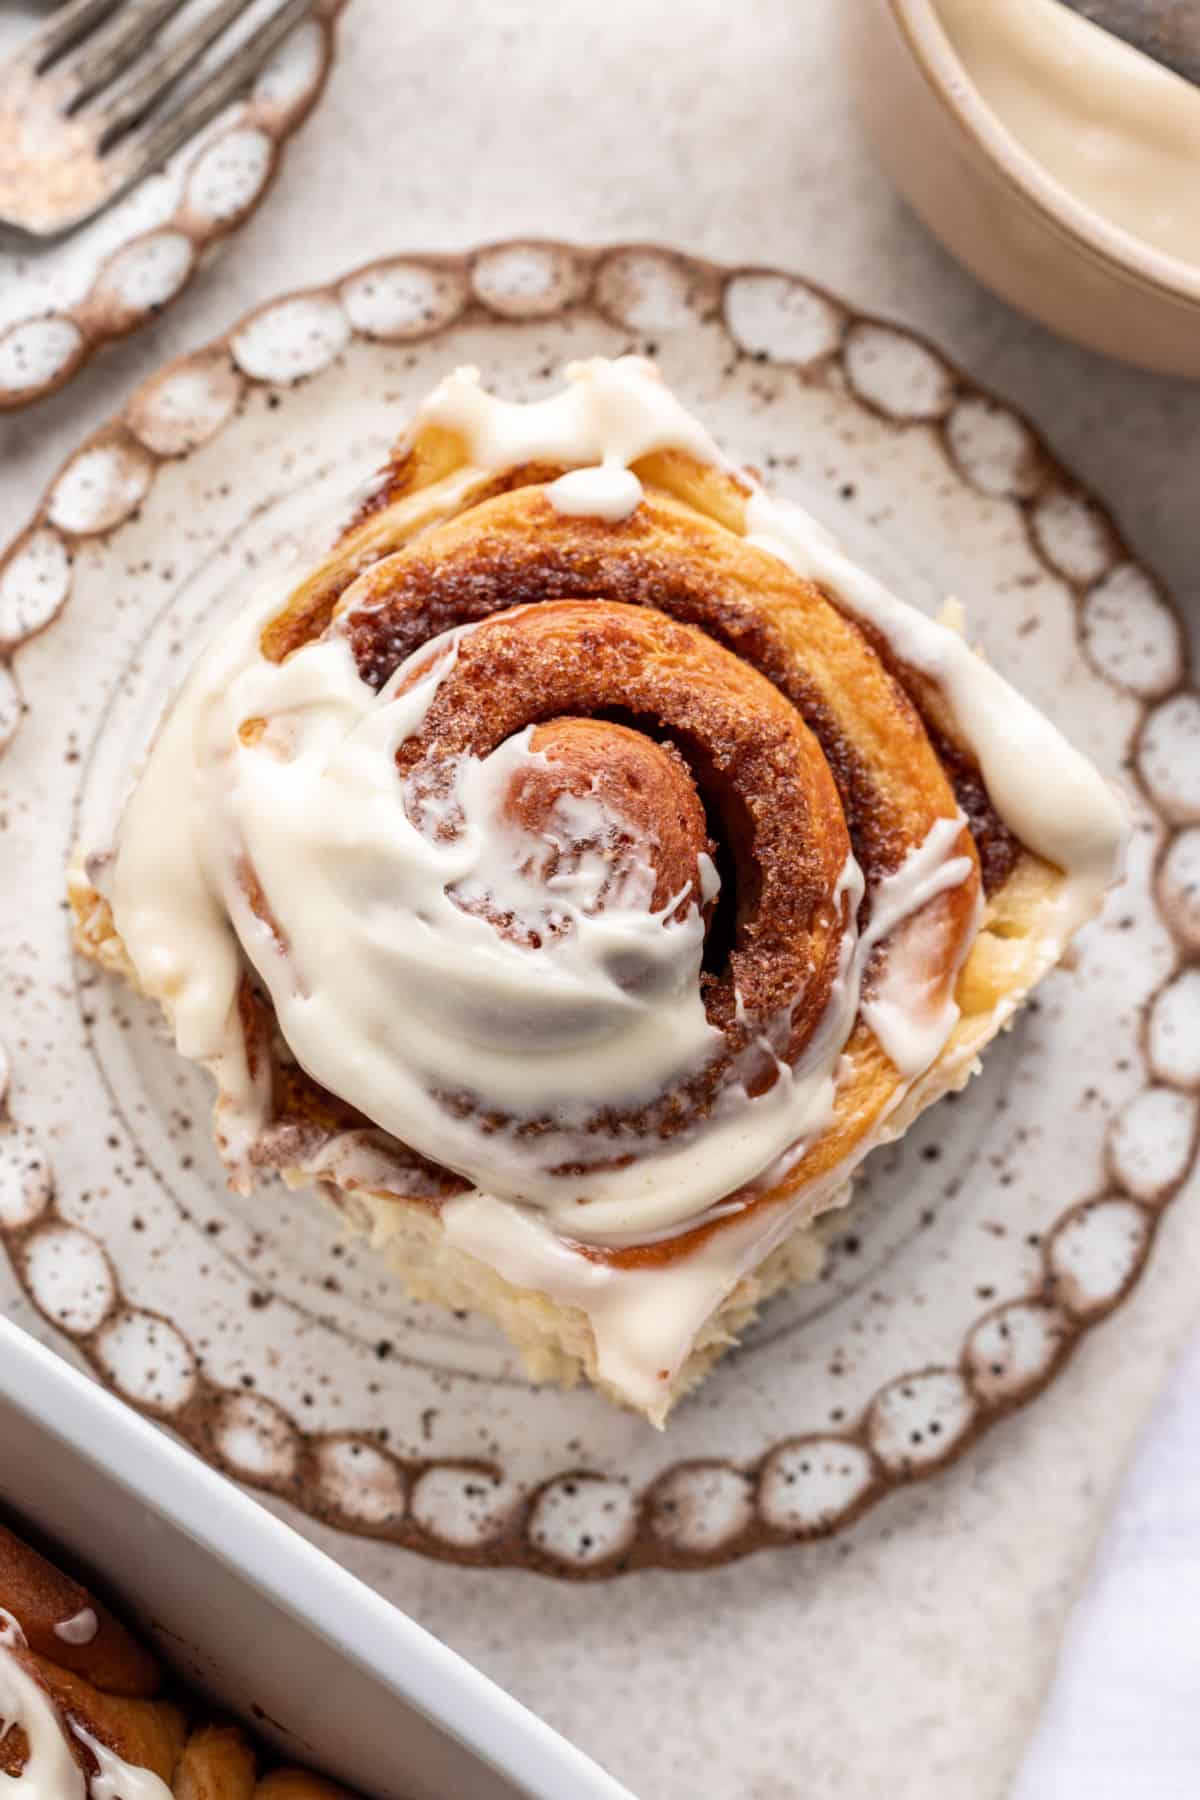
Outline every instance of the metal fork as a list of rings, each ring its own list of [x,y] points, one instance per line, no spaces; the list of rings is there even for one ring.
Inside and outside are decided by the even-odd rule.
[[[159,33],[191,0],[70,0],[0,71],[0,226],[37,241],[62,236],[93,216],[153,169],[233,99],[286,35],[313,9],[317,0],[282,0],[236,49],[190,83],[184,79],[198,61],[257,0],[214,0],[205,13],[173,39],[159,44]]]

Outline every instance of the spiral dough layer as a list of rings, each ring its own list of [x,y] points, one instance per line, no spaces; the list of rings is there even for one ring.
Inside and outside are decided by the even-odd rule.
[[[894,601],[809,519],[730,466],[643,362],[580,364],[563,394],[523,408],[493,399],[461,371],[432,395],[380,480],[302,576],[276,577],[209,649],[167,722],[123,818],[107,886],[115,922],[141,983],[168,1005],[180,1045],[218,1074],[220,1135],[236,1176],[261,1157],[266,1126],[371,1139],[387,1187],[436,1209],[461,1196],[507,1204],[598,1265],[640,1268],[700,1249],[737,1219],[776,1237],[796,1207],[818,1206],[938,1062],[967,1005],[996,1028],[1015,895],[1042,896],[1048,960],[1099,901],[1121,834],[1121,811],[1093,770],[951,632]]]

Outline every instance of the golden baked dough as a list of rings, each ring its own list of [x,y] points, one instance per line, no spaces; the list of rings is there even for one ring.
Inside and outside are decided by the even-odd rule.
[[[968,732],[942,683],[840,594],[792,568],[757,526],[760,490],[714,454],[658,444],[628,461],[638,498],[631,508],[564,506],[561,485],[581,463],[549,453],[503,463],[487,432],[447,422],[435,398],[331,549],[260,617],[251,653],[261,668],[287,671],[313,646],[345,646],[363,690],[391,706],[432,689],[393,755],[408,819],[429,841],[454,842],[468,833],[455,782],[532,730],[529,761],[501,792],[496,828],[521,837],[521,883],[541,883],[548,900],[533,915],[488,889],[445,887],[449,901],[533,955],[567,931],[552,897],[590,861],[607,857],[607,873],[585,910],[602,921],[639,856],[657,909],[677,921],[696,906],[704,943],[698,994],[717,1045],[702,1066],[631,1103],[602,1089],[572,1115],[567,1156],[558,1103],[514,1109],[465,1069],[430,1090],[423,1130],[398,1135],[352,1091],[331,1092],[289,1033],[265,966],[296,988],[309,978],[292,954],[290,872],[269,871],[231,826],[233,897],[222,903],[270,943],[246,958],[237,1003],[244,1082],[268,1096],[246,1163],[318,1183],[353,1225],[367,1231],[417,1295],[489,1312],[519,1344],[535,1377],[571,1381],[580,1370],[659,1421],[772,1288],[814,1268],[811,1219],[845,1199],[848,1175],[866,1147],[895,1135],[933,1098],[966,1082],[979,1052],[1063,951],[1070,874],[1025,845],[994,805]],[[650,1400],[607,1372],[587,1307],[448,1236],[443,1220],[475,1188],[533,1205],[552,1184],[582,1189],[574,1212],[550,1209],[551,1226],[575,1257],[615,1275],[678,1270],[758,1231],[761,1254],[729,1256],[731,1277]],[[791,1091],[824,1056],[837,1066],[829,1115],[703,1206],[654,1214],[653,1229],[599,1200],[606,1175],[668,1151],[709,1130],[737,1104]],[[295,702],[285,684],[279,711],[267,704],[236,719],[229,748],[241,770],[296,761]],[[106,902],[79,869],[70,884],[80,950],[138,980]],[[907,1061],[883,1028],[898,970],[915,1017],[952,1020],[929,1057]],[[859,1002],[832,1053],[826,1043],[847,992]],[[534,1185],[515,1193],[508,1154],[516,1145]],[[917,896],[870,934],[906,880]],[[566,806],[577,833],[538,834]],[[909,879],[936,840],[931,885]],[[589,367],[616,393],[625,364]],[[474,1160],[459,1148],[471,1130],[485,1146]],[[653,407],[644,372],[625,382]],[[362,879],[373,900],[384,877],[377,868]],[[621,971],[635,998],[645,970]]]

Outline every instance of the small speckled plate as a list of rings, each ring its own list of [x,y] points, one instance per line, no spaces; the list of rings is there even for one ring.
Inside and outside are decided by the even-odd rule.
[[[134,1406],[170,1424],[218,1466],[334,1524],[444,1558],[597,1577],[648,1565],[711,1567],[756,1548],[830,1534],[900,1484],[930,1476],[1052,1379],[1080,1338],[1127,1295],[1195,1155],[1200,1064],[1200,712],[1176,615],[1153,577],[1131,560],[1102,508],[1053,460],[1030,427],[919,340],[780,272],[721,269],[655,248],[503,244],[460,259],[399,257],[261,308],[222,341],[164,369],[71,458],[0,567],[1,733],[3,1024],[12,1066],[11,1125],[0,1137],[0,1299],[41,1320]],[[808,505],[919,606],[959,597],[985,653],[1127,789],[1138,820],[1125,878],[1065,969],[1055,972],[970,1088],[868,1162],[853,1211],[833,1221],[824,1278],[778,1300],[661,1435],[592,1393],[531,1388],[505,1344],[483,1323],[412,1304],[311,1197],[268,1184],[247,1201],[224,1190],[208,1139],[208,1080],[173,1055],[155,1010],[71,959],[62,896],[66,855],[81,833],[99,842],[162,704],[214,617],[318,505],[368,474],[414,400],[455,363],[472,362],[507,395],[542,396],[571,356],[646,350],[725,444]]]
[[[273,178],[286,142],[318,100],[332,61],[336,20],[346,0],[316,0],[312,16],[299,25],[262,67],[245,98],[231,106],[123,198],[64,241],[30,249],[0,245],[0,411],[20,408],[63,386],[105,343],[132,332],[178,298],[208,254],[256,210]],[[0,18],[0,65],[19,51],[32,17],[11,12]],[[248,29],[262,17],[261,7],[243,22]]]

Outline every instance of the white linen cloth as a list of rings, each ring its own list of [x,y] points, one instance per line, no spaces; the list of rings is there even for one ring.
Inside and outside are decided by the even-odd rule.
[[[1196,1800],[1200,1793],[1200,1335],[1194,1338],[1160,1398],[1139,1443],[1081,1597],[1070,1620],[1045,1708],[1016,1780],[1011,1800]]]

